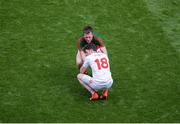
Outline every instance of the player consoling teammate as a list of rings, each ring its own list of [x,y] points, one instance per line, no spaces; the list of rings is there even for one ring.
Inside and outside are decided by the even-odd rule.
[[[90,43],[95,44],[98,49],[98,50],[103,52],[103,53],[107,54],[107,51],[103,41],[97,36],[93,35],[93,31],[92,27],[88,26],[87,26],[85,27],[84,27],[83,31],[83,35],[82,37],[78,39],[77,46],[78,51],[76,57],[76,63],[79,69],[80,69],[80,68],[82,65],[85,58],[85,54],[83,50],[81,49],[85,46]]]
[[[79,42],[78,52],[76,60],[80,59],[79,60],[77,64],[80,69],[80,73],[77,76],[77,77],[79,81],[91,94],[90,100],[107,99],[108,95],[108,89],[112,87],[113,81],[110,70],[109,60],[108,58],[106,49],[102,41],[103,40],[101,40],[92,34],[92,28],[88,26],[89,27],[85,27],[84,32],[84,36]],[[90,67],[92,71],[92,77],[88,75],[85,73],[88,67]],[[101,96],[99,96],[98,91],[99,91],[102,90],[102,92]]]

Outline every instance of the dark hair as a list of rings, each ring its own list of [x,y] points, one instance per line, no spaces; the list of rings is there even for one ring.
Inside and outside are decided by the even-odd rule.
[[[85,26],[83,29],[83,33],[86,34],[90,33],[91,31],[93,34],[93,28],[90,26]]]
[[[85,46],[84,46],[82,50],[86,53],[86,50],[88,50],[92,49],[93,51],[97,51],[96,45],[95,45],[91,43],[89,44],[88,44]]]

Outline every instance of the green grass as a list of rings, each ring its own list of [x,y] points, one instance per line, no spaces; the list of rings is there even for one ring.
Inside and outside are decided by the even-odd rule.
[[[177,0],[162,0],[158,1],[152,0],[96,0],[60,0],[1,0],[0,3],[0,122],[180,122],[180,61],[180,17],[180,2]],[[89,24],[93,26],[95,31],[102,35],[108,50],[114,83],[109,95],[108,101],[101,101],[93,102],[88,100],[89,94],[78,82],[76,78],[78,71],[75,64],[76,48],[76,42],[80,35],[84,26]]]

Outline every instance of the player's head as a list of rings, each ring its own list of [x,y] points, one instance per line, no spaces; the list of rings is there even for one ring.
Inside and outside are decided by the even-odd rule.
[[[90,55],[92,53],[97,52],[97,49],[95,45],[91,43],[89,44],[87,44],[83,49],[83,50],[86,55]]]
[[[83,32],[84,36],[83,36],[87,43],[91,43],[91,42],[93,38],[93,28],[90,26],[86,26],[83,28]]]

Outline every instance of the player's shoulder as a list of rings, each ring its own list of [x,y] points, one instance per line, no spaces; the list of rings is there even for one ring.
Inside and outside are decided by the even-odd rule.
[[[104,56],[104,53],[91,53],[93,54],[89,55],[90,57],[89,58],[93,59],[94,57],[94,59]]]
[[[77,42],[77,48],[80,49],[82,48],[82,44],[86,43],[82,41],[84,41],[84,38],[82,37],[80,37]]]
[[[108,60],[108,58],[107,54],[100,52],[98,54],[101,58],[104,57],[102,58],[107,58]]]
[[[100,36],[94,35],[93,34],[93,38],[98,41],[102,41],[102,38],[98,37]]]
[[[106,56],[106,54],[102,52],[97,52],[95,53],[94,54],[94,55],[99,56]]]
[[[78,40],[79,43],[83,41],[84,41],[84,37],[80,37]]]
[[[91,54],[87,56],[86,56],[85,60],[89,61],[92,60],[95,56],[95,54],[93,53]]]
[[[78,49],[80,49],[81,38],[79,38],[76,43]]]
[[[93,41],[99,45],[102,46],[104,46],[104,42],[99,36],[95,35],[93,35]]]

